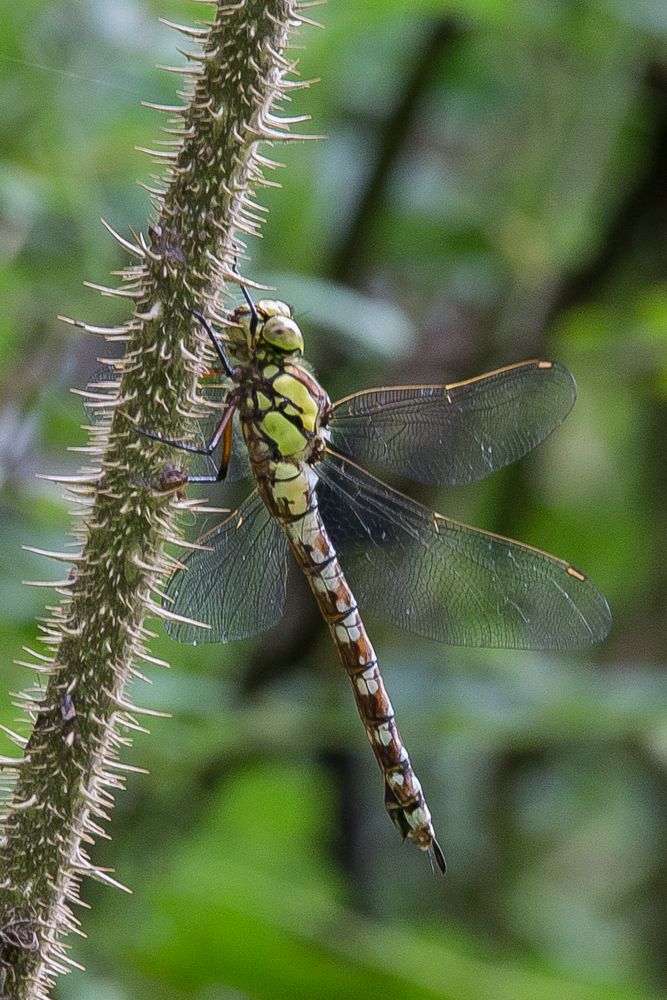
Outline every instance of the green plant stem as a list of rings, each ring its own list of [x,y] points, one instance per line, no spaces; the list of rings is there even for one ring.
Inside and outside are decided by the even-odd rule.
[[[177,537],[174,469],[164,463],[171,456],[164,446],[136,433],[136,427],[147,427],[168,440],[191,434],[199,408],[190,401],[206,349],[190,311],[195,307],[215,315],[215,299],[245,246],[243,237],[257,233],[262,217],[252,195],[270,162],[258,155],[257,143],[286,138],[290,120],[275,118],[276,101],[297,84],[286,79],[293,67],[285,55],[290,30],[304,19],[291,0],[252,0],[226,8],[220,4],[206,29],[182,29],[201,45],[202,53],[189,56],[182,106],[166,109],[172,120],[167,143],[155,154],[165,168],[162,186],[151,191],[157,215],[147,237],[123,245],[136,259],[116,293],[133,301],[133,317],[121,327],[103,331],[75,324],[127,344],[114,419],[92,430],[90,453],[99,464],[65,483],[84,516],[79,554],[54,555],[74,566],[58,589],[63,598],[41,629],[50,655],[34,654],[40,684],[22,696],[33,729],[28,740],[15,736],[23,755],[5,763],[16,775],[0,847],[0,993],[21,1000],[48,997],[55,977],[69,967],[65,934],[78,926],[70,908],[77,900],[82,874],[113,882],[88,856],[87,846],[101,834],[127,766],[118,761],[119,750],[126,745],[142,711],[130,703],[127,690],[139,662],[157,663],[146,650],[146,618],[160,613],[160,591],[171,564],[162,547]]]

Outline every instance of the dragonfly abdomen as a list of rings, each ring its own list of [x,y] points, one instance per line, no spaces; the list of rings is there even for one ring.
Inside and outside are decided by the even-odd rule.
[[[329,628],[341,662],[350,680],[358,710],[370,744],[384,778],[385,790],[385,806],[392,821],[403,837],[409,839],[421,850],[432,851],[440,870],[445,871],[445,859],[436,839],[428,806],[396,724],[393,708],[382,679],[375,652],[318,510],[316,500],[312,499],[309,509],[297,520],[282,522],[296,558],[306,575],[321,612]]]

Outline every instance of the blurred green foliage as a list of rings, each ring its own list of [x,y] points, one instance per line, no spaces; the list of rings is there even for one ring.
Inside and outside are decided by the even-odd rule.
[[[372,384],[467,377],[534,354],[559,358],[577,375],[580,400],[566,423],[535,455],[474,489],[413,493],[441,510],[551,550],[589,571],[610,598],[616,623],[606,644],[577,657],[443,649],[371,624],[397,711],[451,866],[446,879],[433,877],[420,853],[402,847],[383,812],[380,784],[343,678],[305,591],[296,580],[284,626],[255,643],[192,650],[158,638],[154,651],[174,664],[135,697],[174,716],[157,722],[128,757],[152,774],[132,777],[112,819],[113,844],[98,844],[95,856],[135,890],[132,897],[88,884],[83,924],[90,940],[74,943],[74,957],[89,968],[59,983],[62,1000],[427,997],[461,1000],[594,1000],[656,996],[664,986],[667,725],[665,515],[667,404],[667,188],[667,20],[662,0],[415,2],[362,1],[319,8],[325,30],[302,32],[301,73],[323,81],[293,101],[294,113],[310,112],[327,141],[277,150],[284,189],[262,195],[271,212],[262,241],[252,246],[251,276],[278,284],[307,331],[310,356],[332,397]],[[101,215],[120,231],[146,228],[148,202],[135,179],[147,180],[152,167],[133,147],[149,144],[161,122],[139,100],[171,102],[178,78],[153,70],[153,63],[179,63],[179,38],[156,19],[191,20],[207,9],[179,0],[25,0],[8,11],[0,38],[0,289],[0,625],[3,653],[2,691],[17,690],[28,678],[10,662],[33,637],[45,594],[20,587],[21,578],[57,579],[57,571],[19,549],[22,543],[58,549],[70,523],[58,490],[34,478],[36,472],[74,471],[79,461],[64,448],[84,443],[79,405],[67,387],[83,386],[107,346],[56,322],[58,312],[100,324],[126,319],[122,306],[82,288],[84,279],[104,283],[125,261],[97,222]],[[0,722],[15,725],[9,695],[0,695]]]

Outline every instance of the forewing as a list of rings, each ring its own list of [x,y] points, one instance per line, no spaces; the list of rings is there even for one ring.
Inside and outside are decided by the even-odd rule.
[[[527,454],[550,434],[567,416],[575,400],[576,388],[571,372],[559,364],[542,361],[528,361],[501,369],[464,382],[447,385],[428,385],[371,389],[348,396],[335,404],[331,425],[333,448],[363,466],[374,465],[423,483],[454,485],[474,482]]]
[[[172,638],[185,643],[226,642],[247,638],[262,633],[277,624],[282,616],[285,602],[288,546],[284,532],[270,514],[255,490],[239,508],[216,528],[197,541],[208,550],[192,550],[182,561],[185,568],[174,573],[168,581],[164,605],[167,612],[210,625],[207,629],[171,619],[165,621],[165,629]]]
[[[605,599],[592,582],[566,563],[540,551],[502,537],[480,531],[434,513],[386,486],[343,458],[328,453],[317,467],[320,478],[318,493],[323,519],[362,612],[368,611],[405,630],[451,644],[503,648],[562,649],[583,647],[604,637],[610,626],[610,613]]]

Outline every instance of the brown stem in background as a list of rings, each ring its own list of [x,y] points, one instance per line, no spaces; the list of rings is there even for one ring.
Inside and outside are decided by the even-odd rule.
[[[413,126],[415,114],[424,95],[432,84],[434,75],[447,53],[460,38],[460,26],[455,19],[447,18],[426,23],[421,47],[417,50],[394,107],[383,123],[378,137],[375,161],[365,185],[361,189],[347,230],[333,255],[329,269],[329,276],[340,283],[358,285],[360,275],[364,274],[365,251],[394,167],[403,153]]]

